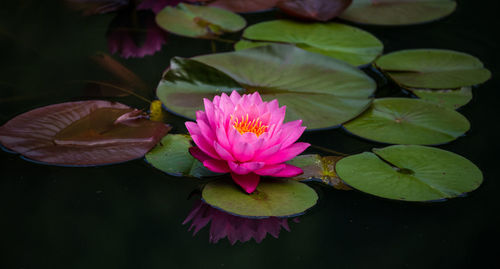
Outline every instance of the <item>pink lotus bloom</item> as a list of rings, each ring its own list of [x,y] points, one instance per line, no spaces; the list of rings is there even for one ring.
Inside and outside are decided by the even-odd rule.
[[[214,208],[200,200],[198,200],[189,214],[182,224],[186,224],[192,221],[189,230],[190,232],[194,227],[193,235],[196,235],[200,230],[211,222],[209,234],[209,243],[216,243],[221,239],[227,237],[233,246],[237,241],[244,242],[248,241],[253,238],[258,244],[264,239],[268,233],[278,239],[281,227],[290,232],[287,218],[272,217],[261,219],[253,219],[235,216]],[[298,217],[292,220],[297,223],[299,222]]]
[[[280,107],[276,99],[269,102],[263,102],[258,92],[251,94],[245,94],[241,96],[234,90],[229,97],[224,93],[220,96],[215,96],[213,100],[204,99],[205,111],[196,111],[196,122],[186,122],[185,124],[194,142],[197,146],[190,149],[191,154],[200,161],[211,171],[221,173],[231,173],[232,179],[248,193],[252,193],[256,188],[260,180],[260,176],[285,177],[297,176],[303,172],[300,168],[285,163],[304,151],[311,144],[305,143],[295,143],[306,128],[302,124],[301,120],[284,123],[286,107]]]

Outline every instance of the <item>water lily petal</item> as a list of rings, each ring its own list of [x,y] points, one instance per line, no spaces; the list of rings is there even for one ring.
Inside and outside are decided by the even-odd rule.
[[[209,159],[204,161],[203,160],[203,165],[208,169],[214,172],[219,173],[225,173],[230,172],[229,166],[228,166],[227,162],[221,160]]]
[[[253,171],[257,174],[263,176],[271,176],[278,173],[286,167],[286,165],[284,164],[277,164],[273,165],[267,165],[264,167],[260,169]]]
[[[260,176],[253,173],[242,175],[231,173],[231,175],[234,181],[248,193],[250,193],[254,192],[260,180]]]
[[[276,177],[294,177],[299,175],[303,173],[303,171],[301,168],[291,165],[287,164],[283,164],[285,165],[285,168],[278,172],[274,174],[269,175],[271,176]]]
[[[202,162],[206,161],[204,160],[212,159],[211,157],[206,154],[200,149],[197,147],[190,147],[189,150],[190,154],[199,161]]]
[[[216,141],[214,141],[214,148],[217,153],[223,160],[234,161],[235,161],[235,159],[232,154],[223,147]]]
[[[208,143],[202,135],[191,135],[192,138],[195,144],[205,153],[211,157],[215,159],[221,159],[215,151],[212,145]]]
[[[290,160],[301,153],[311,145],[308,143],[299,142],[292,145],[284,149],[282,149],[278,152],[266,160],[266,163],[271,164],[273,164],[282,163]]]

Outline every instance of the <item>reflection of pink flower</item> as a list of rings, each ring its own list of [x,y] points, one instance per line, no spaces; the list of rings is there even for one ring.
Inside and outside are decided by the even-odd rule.
[[[157,13],[167,6],[175,6],[181,2],[183,0],[143,0],[137,7],[138,10],[145,10],[149,9],[153,11],[155,13]]]
[[[200,200],[198,200],[183,223],[186,224],[192,221],[189,231],[194,230],[192,235],[195,235],[211,221],[209,236],[209,242],[216,243],[222,238],[227,237],[230,243],[234,245],[237,241],[244,242],[248,241],[253,238],[258,244],[264,239],[268,233],[274,237],[278,238],[281,228],[290,231],[287,218],[272,217],[261,219],[251,219],[232,215],[214,208]],[[294,218],[294,222],[298,222],[298,218]]]
[[[212,102],[204,98],[205,111],[196,111],[196,122],[186,122],[186,126],[193,140],[197,146],[190,149],[191,154],[200,161],[211,171],[222,173],[230,172],[234,181],[248,193],[252,193],[256,189],[261,176],[286,177],[292,177],[303,173],[300,168],[284,163],[304,151],[311,144],[305,143],[295,143],[306,127],[301,126],[302,120],[283,123],[285,115],[286,106],[280,108],[277,99],[267,102],[263,102],[258,92],[241,96],[234,90],[229,97],[224,93],[220,96],[215,96]]]
[[[132,26],[127,20],[120,26],[119,16],[116,24],[119,24],[115,27],[110,27],[107,38],[108,42],[108,46],[111,53],[119,53],[123,58],[136,57],[142,58],[147,55],[151,55],[160,50],[162,46],[166,43],[166,38],[167,34],[160,28],[156,24],[154,20],[154,14],[150,12],[150,16],[145,15],[140,17],[143,21],[141,21],[141,25]]]

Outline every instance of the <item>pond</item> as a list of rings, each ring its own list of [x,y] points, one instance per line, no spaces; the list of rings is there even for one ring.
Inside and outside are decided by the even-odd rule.
[[[383,43],[384,54],[409,49],[443,49],[463,52],[477,57],[492,74],[491,79],[472,88],[472,100],[457,110],[470,124],[470,130],[454,130],[453,136],[428,142],[424,133],[391,136],[392,130],[384,129],[381,136],[374,136],[352,121],[341,128],[324,128],[343,123],[358,115],[330,114],[328,109],[311,108],[312,94],[302,93],[290,98],[288,108],[292,118],[306,110],[304,122],[318,130],[306,131],[298,140],[312,144],[304,153],[323,155],[354,155],[390,145],[383,143],[412,144],[399,141],[412,137],[425,144],[463,156],[482,171],[483,183],[476,190],[452,199],[421,199],[428,202],[411,202],[383,193],[372,195],[356,190],[341,190],[348,185],[327,186],[318,182],[307,182],[308,189],[319,196],[317,203],[303,214],[289,214],[285,210],[294,200],[279,205],[276,216],[293,215],[288,219],[244,219],[222,212],[200,202],[202,188],[212,180],[173,176],[154,168],[154,162],[140,158],[126,162],[94,167],[77,167],[48,165],[22,158],[6,149],[0,152],[2,171],[0,193],[2,220],[2,268],[303,268],[309,266],[325,268],[469,268],[484,263],[488,269],[496,262],[496,251],[488,246],[498,232],[500,206],[495,196],[499,186],[494,174],[498,147],[495,120],[499,83],[497,75],[500,59],[496,49],[498,38],[492,31],[496,23],[498,5],[491,1],[458,1],[457,9],[450,16],[428,23],[405,26],[382,26],[359,24],[336,18],[331,21],[356,27],[370,33]],[[217,41],[166,34],[166,42],[155,55],[125,58],[108,50],[109,25],[118,28],[130,10],[87,16],[71,8],[67,1],[44,1],[24,0],[3,3],[0,12],[0,52],[2,60],[0,67],[0,125],[32,109],[65,102],[101,99],[115,101],[147,112],[150,108],[149,100],[156,99],[156,88],[171,60],[234,50],[232,42],[240,39],[241,31],[224,35]],[[176,93],[187,93],[177,100],[171,96],[159,97],[173,113],[167,113],[165,120],[172,128],[169,134],[187,134],[183,112],[173,105],[191,101],[193,84],[173,89],[170,83],[182,80],[172,75],[170,80],[163,76],[163,83]],[[377,83],[376,98],[413,96],[388,79],[365,58],[347,58]],[[198,62],[206,66],[188,75],[205,87],[244,85],[252,92],[260,89],[250,81],[242,83],[235,77],[224,77],[225,85],[209,84],[210,75],[227,76],[207,65],[225,70],[225,66],[204,55]],[[223,233],[232,230],[228,225],[239,227],[265,227],[270,234],[255,231],[254,238],[244,243],[224,238]],[[272,8],[268,11],[241,14],[249,25],[290,17]],[[240,68],[246,64],[252,72],[261,69],[286,81],[286,74],[272,70],[272,61],[265,57],[261,62],[239,62]],[[272,50],[283,58],[303,50],[281,44],[239,51],[237,52]],[[325,59],[324,65],[346,74],[358,74],[356,68]],[[315,64],[325,58],[317,53],[301,59],[311,68],[303,80],[314,76]],[[200,212],[225,220],[203,228]],[[283,90],[277,86],[261,89],[262,96],[278,94]],[[127,94],[119,89],[132,85],[144,91]],[[267,199],[265,190],[271,182],[263,181],[259,199]],[[371,172],[373,166],[360,162],[358,171]],[[360,114],[372,100],[360,90],[357,99],[368,100]],[[403,167],[397,171],[402,175],[413,175],[415,171]],[[441,158],[433,159],[428,151],[421,156],[440,165]],[[178,61],[189,70],[194,70],[194,63]],[[387,68],[386,75],[394,71],[395,76],[406,71]],[[449,112],[438,110],[439,118],[446,118]],[[198,226],[189,231],[190,225],[186,219]],[[210,201],[209,194],[203,193],[205,200]],[[250,235],[240,230],[242,238]],[[194,237],[193,229],[201,228]],[[381,70],[384,63],[377,61]],[[285,69],[292,74],[297,70]],[[426,107],[420,111],[432,111]]]

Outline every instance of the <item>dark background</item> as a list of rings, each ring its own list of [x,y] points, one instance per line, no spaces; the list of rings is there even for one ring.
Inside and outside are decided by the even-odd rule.
[[[291,224],[292,232],[282,231],[279,239],[268,237],[259,245],[253,241],[232,246],[225,239],[216,244],[209,244],[207,227],[194,237],[182,223],[194,202],[187,197],[202,181],[169,177],[140,160],[122,164],[92,168],[73,168],[46,166],[26,161],[13,154],[0,151],[0,254],[0,268],[307,268],[469,268],[476,267],[493,268],[498,262],[499,193],[498,172],[498,110],[500,84],[497,76],[500,59],[497,51],[499,6],[496,1],[460,1],[457,10],[449,17],[429,24],[401,27],[380,27],[358,26],[377,36],[385,44],[385,52],[413,48],[442,48],[466,52],[480,58],[493,75],[492,79],[474,90],[474,99],[460,110],[471,122],[471,130],[464,136],[451,143],[439,147],[462,155],[476,164],[484,172],[484,182],[480,188],[466,197],[438,203],[406,203],[381,199],[353,191],[348,192],[316,186],[320,196],[320,203],[303,217],[299,224]],[[105,35],[113,14],[85,17],[64,7],[61,1],[1,1],[0,10],[0,124],[19,114],[37,107],[67,101],[86,99],[80,80],[106,78],[106,74],[87,58],[97,52],[107,52]],[[187,57],[210,52],[210,42],[169,35],[168,44],[155,56],[139,59],[119,60],[145,80],[153,91],[171,56]],[[347,153],[357,153],[379,145],[360,140],[337,129],[304,134],[302,140]],[[244,15],[250,23],[276,18],[276,12]],[[116,99],[137,108],[147,108],[147,103],[131,97]],[[183,119],[171,116],[175,132],[183,132]],[[218,50],[230,50],[229,44],[218,44]]]

